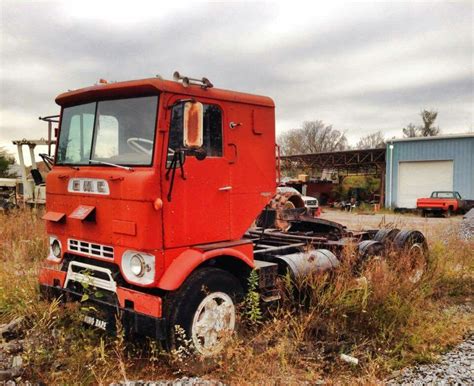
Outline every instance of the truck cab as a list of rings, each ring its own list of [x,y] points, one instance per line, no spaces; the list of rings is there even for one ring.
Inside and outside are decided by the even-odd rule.
[[[190,80],[177,75],[177,82],[156,78],[114,83],[103,83],[59,95],[55,100],[61,108],[55,163],[47,178],[47,204],[45,216],[50,243],[50,252],[40,273],[40,284],[43,295],[75,300],[83,299],[87,287],[105,295],[87,294],[87,300],[102,304],[103,315],[87,315],[86,322],[105,329],[113,325],[114,311],[119,310],[126,328],[133,333],[151,335],[157,339],[174,341],[172,327],[181,324],[188,334],[201,322],[201,335],[194,333],[197,350],[208,354],[218,342],[218,327],[207,320],[212,312],[205,314],[203,306],[227,315],[227,325],[235,323],[234,300],[242,291],[249,273],[255,266],[252,241],[242,238],[246,231],[274,194],[276,186],[274,103],[270,98],[213,88],[208,79]],[[203,284],[223,294],[206,300],[204,295],[181,304],[187,291],[199,292]],[[193,324],[188,318],[202,308]],[[199,318],[207,318],[204,324]]]

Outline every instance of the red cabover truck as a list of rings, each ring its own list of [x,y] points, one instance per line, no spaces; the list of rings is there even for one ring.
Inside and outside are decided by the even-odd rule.
[[[97,85],[61,94],[55,100],[61,107],[58,142],[54,165],[47,178],[47,210],[45,216],[51,249],[39,276],[41,293],[45,298],[58,297],[65,301],[80,301],[93,305],[83,321],[101,329],[114,331],[117,315],[127,335],[146,335],[167,343],[168,348],[176,346],[179,325],[199,355],[212,355],[220,350],[228,333],[234,330],[236,322],[236,306],[246,292],[249,274],[256,269],[261,300],[268,303],[280,299],[277,284],[280,274],[289,272],[295,279],[315,271],[338,266],[344,245],[358,243],[359,258],[383,254],[385,245],[413,255],[414,277],[418,277],[426,265],[427,248],[424,236],[419,231],[390,229],[352,232],[340,224],[307,216],[302,200],[275,195],[278,174],[276,166],[274,104],[270,98],[214,88],[207,78],[191,79],[175,74],[175,82],[156,78]]]

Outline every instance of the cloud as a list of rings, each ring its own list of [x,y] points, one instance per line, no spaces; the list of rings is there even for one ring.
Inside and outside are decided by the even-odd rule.
[[[388,136],[398,135],[408,122],[420,123],[419,112],[422,108],[436,108],[439,112],[438,123],[444,132],[462,132],[472,128],[473,116],[473,3],[366,3],[338,2],[322,5],[315,2],[204,3],[176,2],[167,4],[138,1],[25,2],[1,1],[0,54],[0,146],[9,143],[13,137],[39,137],[46,135],[38,116],[58,112],[54,99],[62,91],[91,85],[99,79],[124,80],[148,77],[158,74],[169,78],[174,70],[194,76],[207,76],[218,87],[272,96],[277,103],[277,133],[299,126],[303,120],[321,119],[346,132],[353,143],[361,135],[381,129]]]

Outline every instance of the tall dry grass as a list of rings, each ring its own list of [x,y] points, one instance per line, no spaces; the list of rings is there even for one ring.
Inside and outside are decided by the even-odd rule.
[[[349,251],[343,265],[335,272],[312,276],[303,283],[286,283],[287,298],[277,307],[267,311],[264,321],[241,320],[241,329],[219,357],[203,360],[165,353],[156,342],[126,342],[121,335],[115,338],[84,327],[79,321],[77,306],[64,307],[55,302],[47,303],[39,300],[37,282],[38,268],[46,255],[47,243],[43,224],[38,215],[29,211],[18,211],[9,215],[0,215],[0,323],[7,322],[18,316],[24,316],[20,338],[24,345],[23,357],[26,364],[21,379],[49,384],[66,383],[101,384],[128,379],[168,379],[186,375],[217,379],[234,384],[290,384],[323,379],[328,382],[373,382],[384,377],[392,370],[418,362],[432,361],[438,353],[458,342],[474,323],[472,304],[474,277],[473,243],[459,241],[455,232],[440,228],[438,234],[430,239],[431,261],[429,270],[420,282],[413,283],[407,278],[405,260],[373,261],[365,266],[359,276],[354,276]],[[341,361],[340,353],[352,355],[360,360],[357,367]],[[295,288],[303,288],[294,301]]]

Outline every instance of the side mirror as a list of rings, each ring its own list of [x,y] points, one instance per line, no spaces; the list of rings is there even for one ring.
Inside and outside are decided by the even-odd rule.
[[[183,143],[184,147],[188,148],[193,149],[201,148],[203,144],[203,107],[202,103],[198,102],[189,102],[184,103],[183,126]]]

